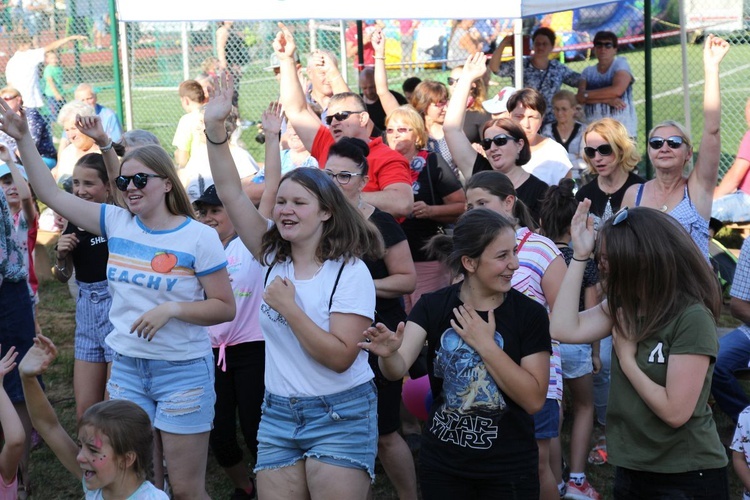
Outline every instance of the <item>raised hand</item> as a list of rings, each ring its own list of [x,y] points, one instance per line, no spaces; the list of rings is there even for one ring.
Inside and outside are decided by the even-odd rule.
[[[381,29],[377,28],[373,33],[371,38],[371,42],[374,50],[374,57],[384,57],[385,53],[386,38]]]
[[[8,135],[17,140],[21,140],[25,135],[29,133],[29,130],[24,109],[22,107],[17,113],[12,110],[4,100],[0,99],[0,129]]]
[[[272,101],[269,105],[262,113],[261,120],[262,129],[267,133],[274,134],[278,134],[281,130],[283,119],[283,112],[281,104],[276,101]]]
[[[9,147],[4,143],[0,143],[0,160],[1,160],[7,164],[12,162],[15,163],[13,156],[10,151]]]
[[[53,342],[48,338],[41,334],[37,334],[33,341],[34,343],[23,358],[19,366],[19,372],[21,376],[28,377],[35,377],[43,374],[48,368],[57,356],[57,349]]]
[[[7,352],[4,357],[0,361],[0,383],[2,383],[4,376],[15,368],[17,364],[15,361],[19,353],[15,351],[15,346],[12,346]]]
[[[717,36],[710,34],[706,38],[704,46],[704,65],[714,64],[718,66],[729,50],[730,46],[728,42]]]
[[[478,52],[468,57],[463,67],[462,77],[470,79],[472,81],[483,76],[487,70],[487,56],[481,52]]]
[[[276,54],[280,61],[286,59],[292,59],[296,48],[294,38],[291,32],[283,23],[279,22],[278,26],[280,30],[277,34],[273,42],[274,53]]]
[[[210,125],[215,125],[224,128],[224,121],[230,113],[232,109],[232,99],[234,91],[233,79],[229,71],[222,71],[212,80],[213,88],[209,94],[209,100],[204,109],[204,123],[208,129]],[[225,138],[222,137],[211,137],[215,142],[219,142]]]
[[[97,144],[106,146],[109,142],[109,137],[104,130],[100,116],[86,116],[76,115],[75,125],[78,130],[85,135],[93,139]]]
[[[591,202],[588,198],[580,202],[574,215],[571,222],[571,233],[572,243],[574,250],[574,257],[578,259],[588,259],[594,249],[596,237],[594,226],[593,217],[589,213]]]
[[[378,323],[364,331],[363,334],[368,341],[358,343],[358,346],[363,349],[367,349],[371,353],[380,357],[387,358],[394,354],[402,345],[405,326],[404,322],[400,322],[395,332],[391,331],[383,323]]]

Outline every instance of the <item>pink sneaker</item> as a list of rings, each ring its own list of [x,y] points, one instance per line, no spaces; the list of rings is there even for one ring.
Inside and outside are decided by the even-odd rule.
[[[601,498],[599,494],[587,480],[580,486],[576,484],[574,480],[570,479],[567,484],[567,491],[564,497],[565,499],[580,500],[600,500]]]

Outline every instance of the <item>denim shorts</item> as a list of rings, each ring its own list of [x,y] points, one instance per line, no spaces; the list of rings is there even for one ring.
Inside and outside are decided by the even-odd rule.
[[[77,282],[79,290],[76,305],[75,358],[77,360],[95,363],[108,363],[112,361],[113,351],[105,342],[105,337],[112,331],[113,327],[109,320],[109,313],[112,302],[107,281],[90,283]]]
[[[560,412],[560,405],[556,399],[546,399],[543,408],[538,412],[533,415],[535,431],[535,439],[539,440],[544,439],[551,439],[559,436]]]
[[[303,459],[312,458],[330,465],[365,470],[374,481],[374,468],[378,437],[377,424],[377,397],[374,381],[366,383],[345,391],[325,396],[288,398],[271,394],[266,391],[262,408],[262,414],[258,437],[258,451],[255,472],[267,469],[276,469],[291,466]]]
[[[210,353],[203,357],[181,361],[155,360],[125,356],[115,352],[109,381],[107,387],[111,399],[122,399],[134,402],[144,409],[157,429],[176,434],[195,434],[211,431],[215,406],[213,354]]]
[[[560,344],[560,349],[563,379],[574,379],[593,373],[592,353],[592,349],[590,344]]]

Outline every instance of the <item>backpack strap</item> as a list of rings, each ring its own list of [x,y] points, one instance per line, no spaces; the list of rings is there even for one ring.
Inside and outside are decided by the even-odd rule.
[[[332,301],[340,279],[344,268],[346,264],[346,260],[343,261],[337,275],[331,294],[328,307],[329,313],[332,306]]]
[[[269,266],[269,267],[264,278],[264,290],[267,285],[267,281],[273,268],[275,264],[275,262]]]

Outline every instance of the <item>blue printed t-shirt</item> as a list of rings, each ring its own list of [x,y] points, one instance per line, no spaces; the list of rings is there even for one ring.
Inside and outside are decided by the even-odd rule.
[[[102,235],[108,240],[109,254],[107,265],[107,278],[113,299],[110,316],[114,329],[106,338],[106,343],[118,353],[132,357],[173,361],[193,359],[210,354],[211,348],[207,328],[175,319],[168,321],[149,342],[129,332],[134,321],[144,313],[165,302],[196,302],[204,300],[204,291],[198,278],[225,268],[227,264],[225,253],[217,232],[212,228],[187,217],[184,223],[173,229],[152,231],[126,209],[110,205],[102,204],[100,222]]]

